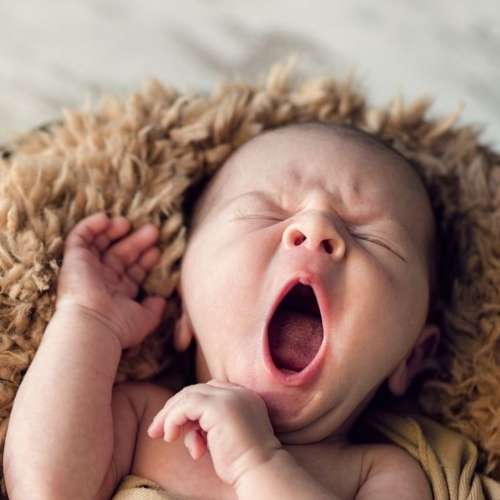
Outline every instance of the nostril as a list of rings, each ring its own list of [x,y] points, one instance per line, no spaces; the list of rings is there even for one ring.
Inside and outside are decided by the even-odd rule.
[[[333,248],[331,243],[330,240],[325,240],[324,242],[324,246],[327,252],[327,253],[332,254],[333,252]]]
[[[295,238],[294,245],[296,246],[300,245],[305,239],[305,236],[303,235],[299,235]]]

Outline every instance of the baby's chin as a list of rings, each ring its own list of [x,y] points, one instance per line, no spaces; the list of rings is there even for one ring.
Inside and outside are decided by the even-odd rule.
[[[268,410],[268,414],[275,433],[283,444],[299,444],[314,443],[331,436],[332,432],[331,411],[322,409],[317,406],[317,401],[306,404],[302,404],[298,405],[297,395],[278,392],[263,392],[259,391],[259,395],[264,399]]]
[[[310,419],[299,426],[292,424],[291,421],[275,424],[273,422],[273,428],[277,437],[282,444],[294,445],[305,444],[311,444],[325,441],[342,443],[347,441],[349,430],[354,420],[355,415],[339,424],[335,424],[335,415],[327,414],[319,418],[315,419]]]
[[[299,428],[286,430],[288,426],[273,426],[276,436],[283,445],[301,445],[317,443],[337,436],[337,432],[332,432],[331,428],[321,428],[322,426],[313,422],[305,425]],[[338,435],[338,439],[342,439],[342,436]]]
[[[286,394],[275,392],[265,392],[259,391],[259,394],[265,402],[268,410],[269,417],[275,431],[289,431],[294,430],[303,426],[308,416],[303,414],[306,413],[306,409],[303,405],[301,410],[298,410],[297,405],[297,397],[293,394]]]
[[[272,426],[279,440],[284,444],[309,444],[327,440],[331,442],[346,442],[351,428],[371,399],[374,393],[371,393],[353,409],[349,401],[345,400],[329,405],[324,401],[315,401],[308,405],[300,406],[300,410],[297,409],[296,396],[285,396],[280,393],[260,394],[266,402]]]

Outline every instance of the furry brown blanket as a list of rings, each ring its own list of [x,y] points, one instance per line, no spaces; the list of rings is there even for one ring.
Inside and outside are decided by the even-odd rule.
[[[144,291],[171,297],[162,327],[138,348],[124,354],[116,381],[146,379],[162,373],[171,365],[173,356],[169,333],[180,306],[173,291],[179,276],[179,265],[186,243],[186,223],[189,219],[190,205],[214,172],[235,148],[264,130],[289,123],[315,120],[349,123],[370,132],[396,149],[417,164],[430,193],[442,238],[441,291],[434,313],[443,333],[438,363],[421,379],[418,390],[421,412],[470,437],[481,449],[481,471],[500,480],[500,230],[500,154],[479,140],[479,128],[455,125],[459,112],[440,119],[428,118],[429,99],[418,99],[406,106],[398,97],[386,108],[377,109],[370,105],[349,78],[340,82],[331,77],[296,83],[290,75],[290,64],[273,66],[266,80],[257,84],[238,82],[222,84],[210,95],[181,95],[174,89],[153,80],[141,91],[124,100],[107,96],[96,111],[64,110],[63,120],[30,132],[0,148],[0,442],[2,449],[14,396],[54,310],[56,281],[61,262],[64,237],[80,219],[99,210],[129,218],[134,228],[152,220],[161,230],[159,244],[163,256],[145,284]]]

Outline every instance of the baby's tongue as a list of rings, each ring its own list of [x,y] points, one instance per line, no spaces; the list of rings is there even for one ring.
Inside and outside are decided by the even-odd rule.
[[[269,327],[269,344],[272,358],[276,366],[281,369],[299,371],[303,369],[312,361],[322,342],[323,331],[321,319],[317,316],[293,310],[282,308],[278,308],[271,321]]]

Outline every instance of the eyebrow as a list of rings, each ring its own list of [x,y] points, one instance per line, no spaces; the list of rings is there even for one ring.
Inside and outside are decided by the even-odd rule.
[[[340,217],[350,217],[353,223],[365,223],[371,220],[375,220],[380,218],[385,211],[379,206],[375,206],[374,204],[364,203],[357,204],[357,209],[347,204],[342,200],[341,200],[338,207],[335,209]],[[251,190],[239,194],[231,198],[222,205],[222,209],[224,209],[240,199],[246,197],[255,196],[272,201],[277,204],[279,204],[278,199],[273,192],[261,190]],[[327,193],[333,202],[334,197],[331,192]]]
[[[241,198],[249,196],[257,196],[265,198],[272,198],[272,193],[266,191],[258,190],[250,190],[252,191],[247,191],[231,198],[223,204],[223,208],[225,208]]]

